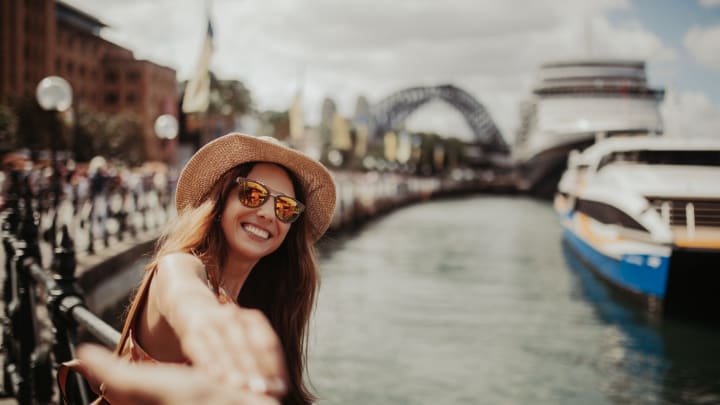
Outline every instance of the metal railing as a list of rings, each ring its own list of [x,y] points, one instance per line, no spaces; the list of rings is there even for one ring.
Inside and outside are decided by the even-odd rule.
[[[159,227],[164,221],[156,219],[154,224],[148,224],[147,209],[162,209],[167,216],[168,202],[155,199],[156,206],[138,202],[139,195],[120,188],[79,202],[71,192],[53,199],[53,205],[47,205],[48,199],[42,197],[43,190],[33,186],[29,172],[13,171],[8,174],[4,208],[0,213],[2,247],[5,253],[5,276],[3,288],[4,316],[2,320],[2,396],[16,398],[20,404],[50,404],[56,397],[53,371],[58,365],[75,357],[75,347],[78,342],[78,332],[81,328],[109,347],[116,346],[121,334],[88,309],[76,277],[76,244],[71,235],[71,226],[81,230],[86,224],[88,233],[84,251],[93,255],[96,241],[94,225],[97,219],[92,212],[107,202],[105,217],[101,219],[104,226],[111,215],[119,223],[112,234],[106,226],[101,228],[103,245],[108,246],[110,236],[122,241],[123,234],[135,235],[139,229]],[[81,377],[73,373],[74,377],[68,382],[68,397],[74,403],[88,404],[89,394],[87,385]],[[41,251],[42,234],[52,249],[49,269],[43,269]],[[61,220],[61,199],[66,203],[73,200],[73,214],[70,220]],[[37,315],[45,309],[50,322],[50,337],[44,336],[48,328]],[[51,221],[46,230],[40,227],[42,216]],[[53,188],[56,192],[61,185],[56,184]],[[133,223],[128,223],[128,218],[135,218]]]

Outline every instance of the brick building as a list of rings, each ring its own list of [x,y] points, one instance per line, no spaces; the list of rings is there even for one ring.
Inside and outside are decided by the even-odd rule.
[[[143,125],[146,148],[150,157],[156,159],[162,159],[161,143],[154,133],[153,124],[158,116],[167,113],[177,116],[178,99],[175,70],[149,61],[135,59],[132,52],[100,37],[99,32],[105,25],[96,18],[60,1],[52,0],[1,0],[0,5],[0,102],[9,103],[22,97],[34,97],[36,86],[45,76],[54,75],[63,77],[69,81],[73,89],[74,106],[111,114],[122,113],[135,113]]]

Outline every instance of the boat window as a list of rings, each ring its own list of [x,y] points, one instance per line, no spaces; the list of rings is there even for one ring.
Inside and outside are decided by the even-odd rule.
[[[647,230],[638,222],[627,214],[616,208],[611,205],[594,201],[578,199],[576,205],[576,210],[583,213],[600,222],[606,224],[612,224],[619,225],[626,228],[639,230],[647,232]]]
[[[640,164],[659,165],[707,166],[720,166],[720,151],[693,150],[687,151],[667,150],[669,151],[652,151],[643,150],[639,151],[627,151],[615,152],[607,155],[602,158],[599,165],[599,169],[608,164],[618,162],[631,162]]]

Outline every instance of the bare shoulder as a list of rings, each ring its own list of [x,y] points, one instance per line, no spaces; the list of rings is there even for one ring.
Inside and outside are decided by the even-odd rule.
[[[199,275],[205,275],[205,270],[203,262],[195,256],[189,253],[179,252],[175,253],[170,253],[159,258],[158,265],[158,269],[161,273],[170,269],[175,272],[176,271],[190,272]]]

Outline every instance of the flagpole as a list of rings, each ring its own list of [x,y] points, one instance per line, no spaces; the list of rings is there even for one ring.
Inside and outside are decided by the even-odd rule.
[[[199,146],[203,146],[209,140],[211,127],[209,122],[211,118],[209,109],[210,101],[211,82],[210,73],[210,63],[214,49],[214,36],[210,11],[210,2],[206,0],[206,28],[202,45],[194,74],[187,83],[182,103],[182,111],[186,114],[194,114],[198,120],[203,120],[198,129],[199,133]]]
[[[205,117],[204,122],[204,132],[203,136],[204,144],[212,140],[212,137],[210,131],[210,96],[212,89],[212,79],[209,61],[208,62],[207,68],[208,90],[208,103],[205,109],[204,113]],[[206,19],[208,23],[208,29],[209,31],[206,35],[213,39],[214,34],[212,31],[211,15],[212,5],[212,0],[205,0],[206,14]]]

